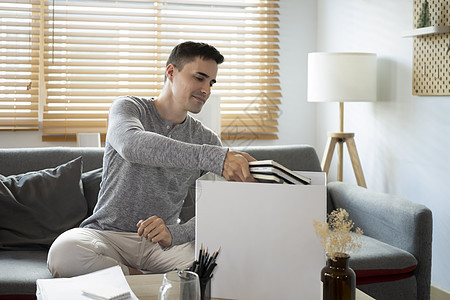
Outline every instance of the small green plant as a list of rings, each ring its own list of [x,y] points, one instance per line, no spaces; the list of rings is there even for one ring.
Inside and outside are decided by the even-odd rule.
[[[431,26],[431,19],[430,14],[428,1],[426,0],[425,1],[422,5],[422,7],[421,14],[420,14],[418,22],[417,27],[418,28],[428,27]]]

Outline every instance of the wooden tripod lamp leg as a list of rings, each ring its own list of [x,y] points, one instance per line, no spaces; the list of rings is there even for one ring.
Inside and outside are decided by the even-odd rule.
[[[321,166],[323,171],[328,175],[334,151],[337,143],[338,143],[338,168],[337,181],[343,181],[343,144],[347,143],[348,150],[354,173],[356,178],[357,184],[362,187],[367,187],[361,165],[356,146],[354,139],[354,133],[346,133],[341,132],[337,133],[328,133],[328,138],[324,154],[322,160]]]
[[[364,176],[359,157],[357,151],[355,142],[353,137],[346,139],[348,149],[353,168],[357,182],[359,186],[367,188]]]
[[[338,162],[337,169],[338,167],[337,180],[339,181],[343,181],[343,144],[347,142],[347,147],[357,182],[359,186],[367,188],[359,157],[357,152],[356,145],[354,139],[354,133],[343,133],[343,114],[344,116],[343,102],[340,102],[339,106],[340,108],[340,132],[335,133],[329,132],[326,146],[321,165],[323,171],[328,175],[331,162],[336,144],[339,143],[338,148]]]
[[[338,140],[337,138],[328,136],[327,142],[321,164],[322,170],[324,172],[328,175],[329,170],[334,151],[336,144]]]
[[[337,152],[338,156],[337,173],[337,181],[343,182],[343,145],[345,141],[346,140],[340,139],[338,139],[338,145]]]

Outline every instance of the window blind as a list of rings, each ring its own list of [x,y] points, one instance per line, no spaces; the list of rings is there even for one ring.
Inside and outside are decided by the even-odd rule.
[[[278,0],[231,0],[223,1],[183,0],[150,1],[144,0],[90,1],[86,0],[52,0],[45,3],[45,78],[47,86],[47,97],[44,110],[43,140],[74,139],[77,132],[95,132],[106,133],[109,106],[118,95],[133,95],[145,97],[157,97],[163,86],[165,64],[171,49],[178,43],[189,40],[206,42],[215,46],[225,56],[225,62],[219,67],[218,82],[213,88],[213,92],[221,95],[222,139],[277,139],[278,116],[281,94],[278,69]]]
[[[38,130],[38,120],[39,46],[40,18],[39,14],[40,10],[39,5],[40,1],[24,0],[11,1],[3,0],[0,3],[0,130]]]

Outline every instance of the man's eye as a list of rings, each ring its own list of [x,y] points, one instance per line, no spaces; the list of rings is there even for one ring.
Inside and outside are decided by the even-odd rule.
[[[199,81],[203,81],[204,79],[205,78],[199,77],[194,77]]]

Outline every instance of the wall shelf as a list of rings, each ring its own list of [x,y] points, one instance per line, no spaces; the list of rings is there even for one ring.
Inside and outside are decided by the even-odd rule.
[[[413,29],[406,32],[403,32],[403,37],[407,37],[412,38],[413,42],[412,89],[412,94],[419,96],[450,96],[450,55],[449,50],[450,26],[450,0],[427,0],[429,6],[430,18],[430,22],[436,26],[414,29],[419,22],[424,0],[413,0]]]
[[[429,26],[431,27],[427,27],[415,29],[409,31],[403,32],[402,37],[410,37],[427,35],[436,34],[449,33],[450,31],[450,26]]]

